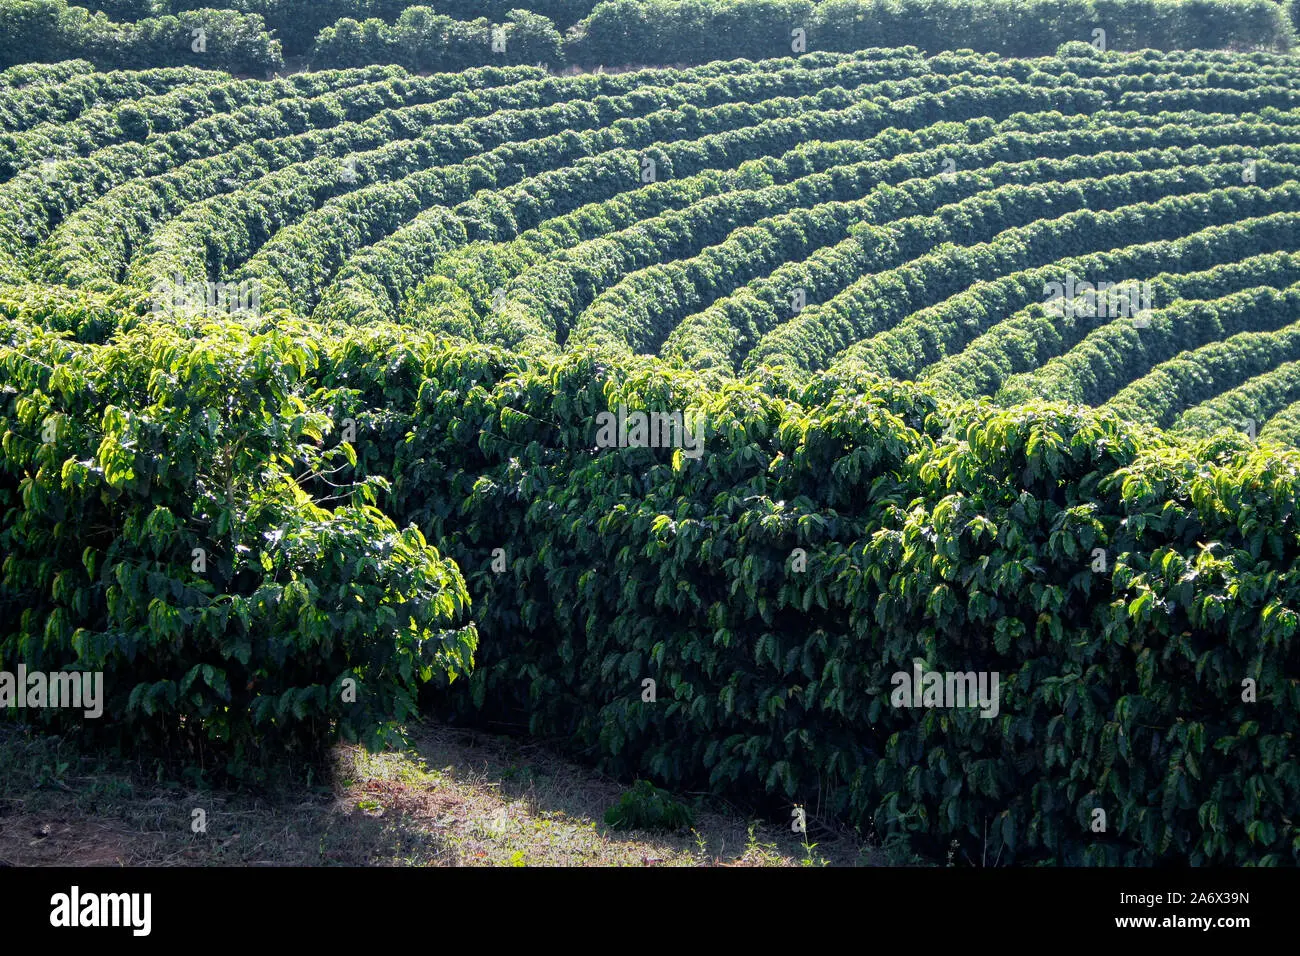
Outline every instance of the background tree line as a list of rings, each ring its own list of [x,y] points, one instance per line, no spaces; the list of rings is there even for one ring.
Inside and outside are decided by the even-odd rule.
[[[220,10],[208,6],[223,0],[102,0],[75,7],[62,0],[0,0],[0,69],[17,63],[84,58],[105,69],[197,65],[255,74],[283,68],[285,57],[304,57],[316,68],[394,62],[419,71],[459,70],[472,65],[542,63],[553,68],[703,63],[726,58],[762,59],[813,50],[836,51],[911,45],[930,52],[964,48],[1013,56],[1050,55],[1062,42],[1101,40],[1094,31],[1103,29],[1106,48],[1131,50],[1213,48],[1290,50],[1295,42],[1300,0],[962,0],[594,0],[440,0],[428,5],[412,5],[403,0],[225,0]],[[493,25],[504,28],[505,44],[494,43]],[[195,44],[197,29],[205,31],[201,50]]]

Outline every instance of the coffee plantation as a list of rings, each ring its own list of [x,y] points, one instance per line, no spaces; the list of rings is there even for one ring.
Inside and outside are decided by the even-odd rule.
[[[168,754],[239,777],[343,739],[385,746],[416,716],[516,730],[563,746],[635,788],[617,819],[689,823],[662,790],[711,793],[787,821],[794,805],[924,855],[1019,864],[1300,864],[1300,514],[1300,64],[1284,6],[1268,1],[1071,3],[1045,28],[1046,5],[1022,5],[953,50],[953,23],[917,0],[925,47],[826,39],[854,3],[540,3],[528,15],[571,26],[548,68],[476,48],[453,63],[397,35],[433,21],[401,4],[332,2],[300,24],[271,0],[224,11],[241,44],[205,62],[182,51],[138,63],[171,34],[148,21],[208,14],[176,3],[104,3],[105,17],[24,0],[53,23],[50,61],[0,71],[0,671],[103,673],[102,719],[71,709],[10,708],[7,715],[111,749]],[[679,18],[780,20],[787,49],[727,44],[668,55]],[[282,40],[323,68],[264,79]],[[120,63],[78,31],[125,31]],[[375,50],[357,52],[346,18],[370,18]],[[613,71],[559,70],[561,53],[572,65],[677,63]],[[472,24],[471,5],[450,3],[435,16]],[[462,49],[442,21],[420,36]],[[1109,47],[1078,23],[1113,22]],[[788,50],[789,31],[803,23],[809,50]]]

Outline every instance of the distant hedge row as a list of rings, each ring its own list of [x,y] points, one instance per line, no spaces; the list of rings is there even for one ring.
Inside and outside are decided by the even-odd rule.
[[[318,69],[331,65],[399,64],[415,72],[456,71],[480,65],[561,65],[565,58],[561,37],[548,18],[517,10],[508,22],[496,24],[484,16],[469,22],[434,13],[429,7],[419,6],[405,9],[393,26],[375,18],[361,22],[346,17],[320,33],[310,56]]]
[[[13,292],[0,302],[0,665],[105,670],[107,706],[102,722],[51,711],[45,717],[137,747],[146,735],[261,753],[275,739],[321,740],[343,730],[368,736],[411,713],[418,683],[473,672],[425,701],[465,719],[513,723],[596,758],[611,772],[783,806],[804,802],[941,860],[955,840],[962,862],[1293,864],[1300,860],[1300,759],[1295,750],[1300,674],[1300,455],[1235,436],[1177,445],[1094,411],[1057,405],[943,407],[921,388],[824,373],[798,389],[768,368],[743,381],[672,370],[656,360],[583,353],[537,362],[485,347],[450,348],[433,335],[385,324],[340,331],[285,319],[129,321],[102,347],[104,305],[75,292],[56,299]],[[922,671],[998,674],[996,708],[897,706],[896,675]],[[691,414],[674,448],[600,442],[605,414]],[[362,696],[349,703],[342,681],[357,676]]]
[[[1011,56],[1048,55],[1064,42],[1093,39],[1096,28],[1104,30],[1107,50],[1249,47],[1287,48],[1293,39],[1284,10],[1273,0],[826,0],[816,3],[805,0],[613,0],[597,7],[578,27],[566,46],[571,61],[580,64],[674,61],[693,62],[699,58],[770,57],[789,51],[798,38],[791,31],[803,29],[808,49],[844,51],[868,47],[914,45],[928,52],[962,48]]]
[[[204,65],[250,74],[281,68],[283,54],[307,54],[317,68],[395,62],[419,71],[445,71],[486,64],[538,63],[586,67],[699,63],[719,59],[762,59],[807,51],[847,51],[875,47],[912,45],[927,51],[967,49],[1013,56],[1048,55],[1066,41],[1094,41],[1117,50],[1216,48],[1289,50],[1297,37],[1286,7],[1275,0],[814,0],[615,0],[592,5],[586,0],[516,0],[493,0],[483,5],[460,0],[413,6],[402,0],[329,0],[304,6],[297,0],[228,0],[226,10],[195,9],[215,0],[119,0],[97,4],[98,14],[59,0],[0,0],[0,68],[21,62],[84,58],[106,68]],[[194,50],[194,30],[206,31],[206,51]],[[1300,14],[1300,0],[1289,0],[1291,19]]]
[[[86,59],[101,69],[145,69],[174,66],[196,66],[241,73],[261,75],[284,66],[279,42],[270,36],[261,17],[229,10],[190,11],[132,22],[116,22],[60,0],[0,0],[0,68],[28,62],[53,62],[69,59]]]
[[[395,20],[403,10],[416,4],[411,0],[96,0],[90,0],[82,5],[105,12],[115,20],[134,20],[214,6],[262,16],[268,27],[282,43],[286,57],[301,55],[309,51],[320,31],[344,18]],[[461,22],[484,18],[501,23],[513,9],[521,9],[547,18],[558,30],[565,30],[588,15],[601,0],[435,0],[427,4],[439,14]]]
[[[1096,41],[1107,49],[1290,48],[1296,36],[1283,7],[1272,0],[872,0],[697,0],[614,0],[600,4],[562,38],[546,18],[511,13],[521,48],[492,53],[487,20],[473,31],[449,28],[431,7],[408,8],[396,21],[344,19],[320,33],[311,56],[319,66],[356,65],[363,62],[397,62],[419,71],[451,68],[463,61],[482,63],[481,57],[508,57],[504,62],[567,64],[585,67],[701,63],[719,59],[763,59],[813,50],[845,52],[866,48],[914,45],[928,52],[965,48],[1011,56],[1049,55],[1065,42]]]

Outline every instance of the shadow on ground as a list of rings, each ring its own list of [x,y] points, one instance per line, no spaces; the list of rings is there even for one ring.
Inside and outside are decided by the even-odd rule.
[[[606,827],[603,815],[627,786],[562,759],[542,745],[436,725],[414,727],[410,749],[374,754],[354,746],[339,746],[332,755],[331,780],[310,780],[304,769],[297,784],[263,794],[182,786],[146,765],[79,753],[72,743],[11,726],[0,726],[0,865],[150,865],[721,866],[876,865],[885,860],[853,833],[809,819],[807,842],[784,821],[754,821],[724,804],[697,810],[693,829],[674,833],[622,832]]]

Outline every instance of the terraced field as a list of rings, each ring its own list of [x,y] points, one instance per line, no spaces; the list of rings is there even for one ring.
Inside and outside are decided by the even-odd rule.
[[[237,774],[264,754],[336,734],[377,744],[406,718],[431,709],[561,740],[613,773],[830,814],[941,859],[951,843],[1008,861],[1270,863],[1300,860],[1300,766],[1293,751],[1300,574],[1300,58],[1270,53],[1106,53],[1075,42],[1040,60],[898,48],[625,72],[555,75],[527,65],[418,76],[394,66],[318,71],[263,81],[186,68],[100,73],[75,62],[0,73],[0,660],[106,670],[108,722],[78,731],[125,744],[219,749]],[[890,701],[890,681],[921,660],[929,670],[1003,675],[995,713],[918,711]],[[600,440],[598,423],[630,408],[680,415],[677,445]]]
[[[183,69],[98,74],[51,67],[51,83],[5,87],[0,229],[5,284],[150,294],[171,305],[178,283],[240,283],[258,293],[262,310],[354,325],[389,319],[509,349],[553,353],[591,345],[740,374],[777,363],[805,373],[838,366],[933,384],[946,395],[1012,402],[1032,395],[1113,407],[1142,422],[1199,431],[1246,420],[1267,436],[1294,443],[1300,410],[1295,362],[1300,75],[1295,59],[1272,55],[1182,54],[1100,55],[1077,43],[1071,56],[1031,60],[894,50],[559,78],[526,67],[412,78],[396,67],[322,72],[266,83]],[[1130,282],[1147,293],[1143,299],[1086,294],[1050,302],[1049,285]]]

